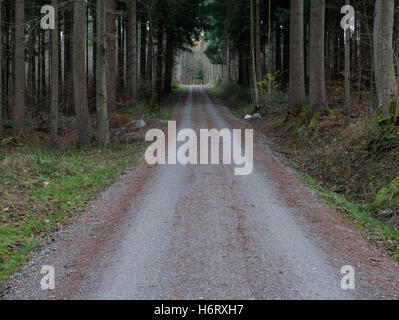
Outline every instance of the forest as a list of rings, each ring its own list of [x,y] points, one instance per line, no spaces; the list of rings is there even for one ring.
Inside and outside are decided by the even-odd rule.
[[[192,229],[187,221],[200,224],[201,219],[192,221],[179,211],[194,213],[202,205],[212,212],[217,205],[203,204],[200,195],[211,179],[215,187],[211,198],[226,188],[223,181],[228,181],[238,196],[229,200],[235,192],[217,199],[215,203],[235,214],[242,209],[235,201],[242,198],[249,202],[255,194],[263,195],[259,167],[281,184],[277,187],[271,182],[264,189],[283,194],[286,211],[302,209],[305,200],[291,199],[304,185],[335,213],[348,226],[361,231],[362,237],[389,257],[390,272],[397,272],[399,258],[399,6],[395,0],[0,0],[0,296],[11,293],[12,285],[5,285],[43,245],[58,241],[55,232],[61,232],[93,205],[99,213],[99,196],[106,190],[117,190],[119,204],[109,201],[109,212],[116,210],[118,218],[103,216],[121,224],[130,209],[154,193],[154,204],[141,207],[136,212],[162,212],[168,209],[167,192],[183,193],[191,190],[186,181],[201,181],[197,198],[193,195],[175,204],[179,216],[190,239]],[[228,126],[249,127],[262,136],[254,144],[267,145],[267,156],[261,157],[255,153],[255,183],[231,181],[224,171],[185,173],[184,183],[167,173],[142,164],[143,153],[148,144],[145,138],[145,130],[165,127],[171,119],[194,128]],[[281,163],[295,170],[299,182],[293,183],[271,159],[273,153]],[[247,211],[224,229],[237,224],[232,233],[245,231]],[[313,217],[309,225],[319,222],[319,216],[313,214],[312,200],[306,200],[310,204],[306,214]],[[126,175],[132,191],[121,190],[117,183]],[[105,221],[104,234],[88,231],[100,239],[106,239],[105,232],[113,233]],[[145,189],[148,177],[159,183]],[[89,248],[102,248],[103,243],[88,243]],[[144,231],[150,224],[162,230],[156,223],[143,223]],[[320,220],[324,221],[325,210],[320,208]],[[176,169],[176,176],[180,177],[184,169]],[[267,222],[252,222],[252,228]],[[267,211],[265,203],[259,200],[260,206]],[[214,236],[201,238],[205,243]],[[243,188],[235,191],[236,182]],[[150,248],[162,247],[158,242]],[[277,228],[285,223],[275,222]]]
[[[340,22],[344,17],[341,11],[343,1],[295,2],[290,7],[290,1],[203,1],[115,1],[98,2],[94,1],[56,1],[51,4],[56,10],[54,31],[41,28],[41,20],[48,18],[40,11],[49,1],[2,1],[1,118],[0,133],[9,128],[19,135],[30,129],[47,130],[55,141],[58,134],[59,115],[76,115],[79,144],[86,145],[90,142],[91,128],[86,126],[91,111],[97,111],[99,145],[106,145],[109,139],[108,118],[116,112],[117,106],[145,101],[153,112],[162,96],[171,94],[172,84],[197,80],[204,84],[220,81],[233,82],[249,90],[253,101],[258,104],[262,89],[267,88],[268,96],[275,87],[289,94],[289,104],[298,107],[306,105],[309,97],[308,118],[312,118],[314,113],[328,109],[327,88],[346,81],[345,116],[348,124],[353,116],[351,98],[355,97],[356,106],[362,102],[379,106],[381,115],[385,119],[396,115],[397,111],[392,103],[397,94],[396,68],[398,52],[394,1],[354,1],[345,3],[356,9],[344,33]],[[188,57],[193,55],[193,47],[202,47],[202,64],[193,76],[188,69],[192,64]],[[44,116],[49,121],[46,129],[38,125]],[[185,80],[177,74],[185,74]]]
[[[2,85],[2,100],[0,133],[11,127],[17,135],[22,135],[30,130],[44,130],[51,135],[52,143],[56,144],[59,128],[60,116],[75,116],[78,135],[78,144],[82,146],[90,144],[92,133],[90,123],[90,112],[97,111],[98,118],[98,143],[103,146],[109,143],[109,120],[116,111],[118,105],[135,104],[139,101],[145,101],[153,112],[162,96],[171,94],[174,65],[174,58],[178,51],[192,45],[194,39],[199,37],[201,22],[196,18],[201,10],[199,3],[195,1],[114,1],[54,1],[50,3],[55,9],[54,29],[48,30],[41,28],[41,20],[48,21],[47,12],[40,11],[50,1],[2,1]],[[41,121],[45,123],[45,127],[39,126]],[[30,128],[25,128],[28,121]]]

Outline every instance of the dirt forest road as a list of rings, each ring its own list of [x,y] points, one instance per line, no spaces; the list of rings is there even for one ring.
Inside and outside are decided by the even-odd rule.
[[[144,160],[100,196],[83,218],[60,234],[60,239],[45,249],[12,282],[7,299],[272,299],[399,299],[399,265],[348,226],[306,188],[299,178],[269,150],[264,138],[255,132],[254,143],[254,172],[248,176],[234,176],[234,165],[170,165],[148,166]],[[203,87],[188,87],[177,109],[176,117],[178,128],[208,129],[245,129],[248,124],[233,117],[230,112],[208,94]],[[40,270],[43,265],[55,266],[56,290],[43,292],[40,287]],[[355,268],[355,290],[341,290],[341,268],[347,264]]]

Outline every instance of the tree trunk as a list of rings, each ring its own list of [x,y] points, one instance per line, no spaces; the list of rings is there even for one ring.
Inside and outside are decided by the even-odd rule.
[[[256,5],[255,12],[256,10],[255,17],[255,33],[256,61],[256,68],[257,82],[259,82],[263,79],[260,78],[262,77],[261,70],[261,31],[260,26],[261,28],[260,19],[260,9],[261,11],[260,4],[260,0],[256,0]]]
[[[98,142],[100,147],[104,147],[109,144],[110,138],[108,114],[107,101],[107,71],[106,36],[105,32],[106,28],[106,3],[102,0],[97,0],[97,71],[96,75],[97,75],[96,81],[97,113],[99,132],[98,133]]]
[[[226,58],[227,74],[227,78],[228,82],[231,82],[232,79],[231,74],[231,59],[230,44],[230,40],[231,39],[227,38],[226,43]]]
[[[2,32],[2,27],[1,29],[2,23],[2,10],[1,1],[0,4],[0,138],[4,130],[3,125],[3,80],[3,63],[2,65],[3,59],[3,51]]]
[[[156,54],[157,60],[157,77],[156,75],[157,80],[156,84],[157,90],[158,102],[160,102],[162,96],[163,82],[163,55],[164,55],[163,51],[164,43],[163,44],[164,34],[163,29],[164,28],[160,27],[159,28],[157,36],[157,56]]]
[[[283,62],[281,78],[282,86],[285,90],[286,89],[289,82],[289,73],[290,57],[289,59],[290,51],[290,24],[288,20],[284,25],[283,31],[283,40],[284,38],[283,45],[283,55],[282,64]]]
[[[153,40],[154,35],[153,24],[152,20],[151,13],[149,13],[149,22],[148,41],[147,60],[147,67],[146,74],[147,80],[151,80],[152,82],[153,78],[152,76],[153,74],[153,68],[154,48],[154,38]]]
[[[57,0],[52,0],[52,4],[55,9],[55,28],[52,32],[51,63],[51,135],[54,146],[55,145],[58,133],[58,125],[59,103],[59,72],[58,68],[59,62],[59,33]]]
[[[280,23],[277,18],[276,21],[276,30],[275,34],[276,38],[275,46],[275,72],[278,72],[277,78],[279,79],[281,78],[282,64],[282,56],[281,33],[281,28]]]
[[[125,57],[124,53],[125,49],[124,34],[125,27],[124,29],[124,18],[122,15],[118,20],[118,85],[119,91],[124,91],[125,89],[124,72],[125,66]]]
[[[165,69],[164,90],[163,90],[165,95],[169,96],[172,90],[172,84],[173,72],[174,64],[173,43],[173,36],[171,32],[167,30],[166,41],[166,50]],[[183,83],[186,83],[185,79],[183,79]],[[184,74],[185,77],[188,74]]]
[[[308,119],[311,119],[317,110],[322,111],[327,105],[326,97],[325,74],[324,51],[325,14],[325,0],[311,0],[310,33],[310,55],[309,94],[310,104],[308,112]]]
[[[25,107],[25,25],[24,0],[16,0],[15,3],[15,63],[14,67],[15,77],[14,120],[15,130],[16,134],[20,135],[23,134],[24,129]]]
[[[128,63],[129,83],[129,96],[135,104],[137,101],[137,95],[138,91],[137,87],[138,75],[138,59],[137,36],[137,1],[133,0],[131,3],[131,8],[129,8],[128,23],[128,47],[129,59]]]
[[[269,0],[268,13],[268,48],[267,71],[270,75],[272,72],[272,59],[271,40],[271,5],[272,0]],[[270,80],[268,83],[268,92],[269,96],[271,95],[272,91],[272,85]]]
[[[305,77],[304,54],[304,4],[303,0],[291,0],[291,14],[290,39],[291,37],[290,46],[290,55],[289,78],[289,104],[296,107],[300,107],[306,104],[305,89]]]
[[[146,54],[147,40],[146,42],[147,34],[147,23],[145,18],[142,18],[141,25],[141,41],[140,56],[141,54],[140,61],[140,79],[145,81],[146,77]]]
[[[116,9],[115,0],[107,0],[107,14],[106,18],[107,32],[107,85],[107,97],[108,113],[112,114],[116,112],[116,73],[117,75],[116,66],[116,44],[115,27],[116,17],[114,12]]]
[[[72,55],[73,46],[72,44],[73,38],[72,40],[73,30],[73,8],[68,8],[65,13],[64,22],[64,69],[63,90],[63,94],[67,108],[67,113],[69,114],[68,110],[71,106],[73,108],[74,99],[73,96],[73,92]],[[37,87],[37,92],[39,91],[39,87]]]
[[[84,146],[90,144],[91,134],[91,126],[88,108],[86,73],[85,62],[85,35],[82,31],[85,27],[86,12],[87,8],[85,1],[75,1],[74,6],[73,42],[73,74],[74,96],[75,111],[78,134],[79,145]]]
[[[345,30],[345,83],[345,105],[344,109],[345,123],[346,126],[349,125],[351,113],[351,90],[350,79],[351,63],[350,59],[351,53],[350,48],[351,32],[350,28],[349,28]],[[350,6],[350,1],[346,0],[346,4]]]
[[[93,11],[92,9],[93,27],[93,76],[93,82],[94,96],[95,94],[96,89],[97,69],[97,47],[96,43],[98,38],[97,27],[97,13],[95,8]],[[91,0],[87,1],[90,2],[92,8],[97,5],[96,4],[96,0]]]
[[[375,24],[374,28],[375,68],[375,75],[379,106],[382,107],[383,116],[387,118],[390,117],[390,109],[392,98],[397,96],[397,82],[395,76],[395,71],[393,61],[393,45],[392,47],[393,35],[394,9],[394,0],[376,0]]]
[[[251,54],[251,80],[253,88],[253,99],[256,104],[259,102],[259,94],[257,82],[257,76],[255,49],[255,30],[254,9],[254,0],[250,0],[250,11],[251,9],[250,18],[250,22],[251,28],[250,27],[251,49],[250,47]]]
[[[158,110],[157,103],[158,97],[157,99],[156,78],[156,61],[154,51],[155,53],[154,46],[154,27],[152,13],[150,8],[149,17],[149,30],[148,53],[148,57],[147,61],[148,67],[148,75],[151,75],[151,90],[150,111],[153,112],[157,112]]]

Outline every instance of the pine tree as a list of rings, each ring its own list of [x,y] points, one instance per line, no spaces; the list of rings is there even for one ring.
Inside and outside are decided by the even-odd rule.
[[[108,114],[107,101],[107,71],[106,38],[105,29],[106,31],[106,3],[102,0],[97,0],[97,69],[96,76],[97,74],[96,84],[97,108],[98,132],[98,142],[100,147],[104,147],[109,144],[110,138]]]
[[[85,1],[74,1],[73,6],[74,6],[73,17],[74,21],[73,26],[73,76],[74,98],[75,112],[78,134],[79,146],[85,146],[90,144],[91,136],[91,124],[88,106],[86,71],[86,61],[85,56],[86,52],[85,47],[85,33],[81,30],[85,30],[86,22],[86,14],[87,6]]]

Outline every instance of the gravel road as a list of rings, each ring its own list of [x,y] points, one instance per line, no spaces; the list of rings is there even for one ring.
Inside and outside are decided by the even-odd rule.
[[[254,172],[248,176],[234,176],[234,165],[169,165],[151,166],[142,161],[95,201],[88,212],[72,226],[61,232],[59,240],[44,249],[10,284],[8,299],[399,299],[399,265],[345,223],[308,190],[301,181],[268,147],[263,136],[254,133]],[[194,86],[188,88],[177,108],[176,118],[178,129],[245,129],[250,125],[235,118],[218,100],[211,97],[204,88]],[[40,290],[40,268],[44,265],[54,265],[56,273],[56,289],[52,291]],[[355,268],[355,290],[341,290],[341,268],[347,264]]]

